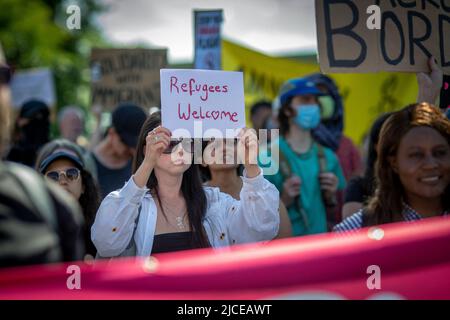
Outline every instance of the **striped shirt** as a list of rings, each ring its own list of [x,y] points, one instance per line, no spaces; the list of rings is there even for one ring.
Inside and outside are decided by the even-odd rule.
[[[362,209],[357,212],[344,220],[341,223],[334,226],[333,231],[336,232],[345,232],[359,229],[363,227],[363,211]],[[410,222],[421,220],[422,216],[416,211],[407,204],[403,203],[403,210],[402,214],[405,221]],[[450,213],[446,211],[441,215],[446,216]]]

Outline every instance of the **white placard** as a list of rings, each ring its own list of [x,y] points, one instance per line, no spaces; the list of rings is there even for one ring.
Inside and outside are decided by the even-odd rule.
[[[43,68],[16,72],[12,78],[11,85],[12,103],[14,108],[20,108],[27,100],[36,99],[45,102],[49,107],[53,107],[56,103],[56,99],[54,83],[51,69]]]
[[[236,137],[238,129],[245,127],[245,112],[243,78],[243,72],[199,70],[161,69],[161,103],[162,125],[172,131],[173,138],[187,137],[192,138],[232,138]]]

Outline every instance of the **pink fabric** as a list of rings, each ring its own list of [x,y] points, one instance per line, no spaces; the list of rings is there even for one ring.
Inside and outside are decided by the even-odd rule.
[[[143,269],[143,259],[125,259],[98,262],[93,266],[77,262],[81,269],[81,290],[67,290],[66,282],[70,274],[65,273],[68,265],[62,264],[0,270],[0,299],[208,299],[244,299],[305,298],[370,299],[379,295],[407,299],[450,299],[450,218],[435,218],[413,223],[402,223],[383,226],[384,238],[375,241],[366,228],[352,235],[327,234],[274,241],[266,245],[257,244],[235,247],[218,251],[206,249],[158,255],[150,272]],[[367,268],[372,265],[380,266],[381,273],[381,290],[370,290],[367,286]]]

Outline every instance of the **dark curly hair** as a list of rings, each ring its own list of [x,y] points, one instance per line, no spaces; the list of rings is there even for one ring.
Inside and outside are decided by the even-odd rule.
[[[35,167],[38,172],[43,161],[58,149],[66,149],[76,154],[78,158],[82,160],[83,166],[80,170],[82,183],[84,188],[84,192],[81,195],[78,201],[82,210],[85,221],[85,227],[87,252],[91,254],[94,249],[93,245],[90,240],[90,229],[95,219],[96,213],[100,204],[100,194],[98,185],[90,172],[86,168],[83,155],[83,151],[80,147],[66,139],[58,139],[47,143],[39,150]]]
[[[426,126],[434,129],[442,135],[450,145],[450,123],[438,108],[427,103],[411,104],[400,111],[395,112],[386,120],[381,129],[377,150],[378,157],[375,166],[375,177],[376,187],[374,195],[369,201],[367,208],[365,210],[364,226],[370,226],[404,220],[401,215],[402,209],[402,199],[404,195],[404,188],[397,173],[393,169],[389,159],[396,154],[402,139],[409,130],[416,127]],[[450,210],[450,184],[442,196],[444,210]]]

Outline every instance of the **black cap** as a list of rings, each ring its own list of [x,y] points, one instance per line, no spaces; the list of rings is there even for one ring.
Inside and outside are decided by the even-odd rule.
[[[19,117],[24,118],[30,118],[28,119],[41,117],[43,118],[49,116],[49,109],[47,105],[43,102],[39,100],[36,100],[32,99],[34,100],[29,100],[23,104],[20,110],[20,112]]]
[[[133,104],[121,104],[116,108],[112,114],[112,125],[115,129],[121,139],[127,146],[135,148],[137,144],[138,139],[141,128],[145,121],[147,116],[143,109]]]
[[[84,163],[82,159],[73,151],[68,149],[63,148],[59,148],[55,150],[49,155],[44,159],[42,161],[40,166],[39,167],[39,171],[40,173],[44,173],[49,165],[54,161],[58,159],[64,158],[69,160],[73,162],[76,166],[80,170],[84,168]]]

